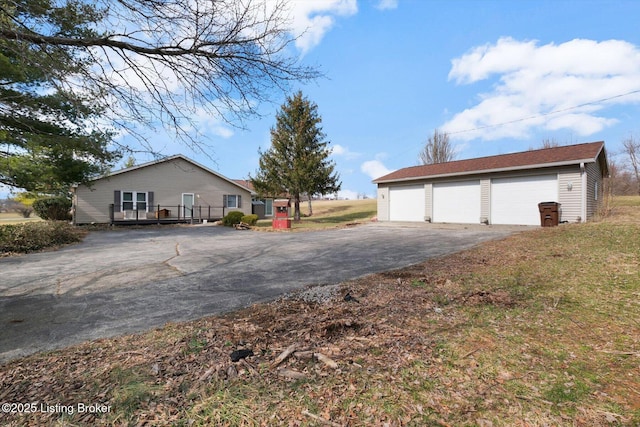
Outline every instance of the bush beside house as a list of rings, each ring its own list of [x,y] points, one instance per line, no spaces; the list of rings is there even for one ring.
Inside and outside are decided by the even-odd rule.
[[[241,222],[249,225],[252,226],[256,225],[256,224],[258,220],[258,215],[254,214],[250,214],[252,215],[245,215],[241,218]]]
[[[245,215],[243,212],[239,211],[231,211],[224,217],[222,221],[224,226],[233,226],[240,223]]]
[[[48,220],[71,221],[71,215],[70,211],[72,206],[71,200],[64,197],[47,197],[43,198],[40,198],[34,201],[32,206],[38,216],[44,220]]]
[[[0,256],[4,256],[16,253],[27,253],[36,251],[65,244],[79,242],[86,232],[72,226],[66,222],[57,222],[50,221],[46,222],[33,222],[18,224],[4,225],[0,225]]]

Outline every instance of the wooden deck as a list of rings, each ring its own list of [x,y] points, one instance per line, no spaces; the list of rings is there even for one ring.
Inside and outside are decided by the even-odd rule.
[[[205,221],[212,222],[219,220],[224,216],[225,208],[221,207],[205,206],[193,206],[188,208],[184,206],[172,206],[154,205],[151,211],[144,210],[136,211],[114,212],[114,205],[110,204],[109,211],[110,223],[114,225],[174,224],[199,224]]]

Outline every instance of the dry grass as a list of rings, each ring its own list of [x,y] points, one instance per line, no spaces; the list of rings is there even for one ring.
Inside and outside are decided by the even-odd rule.
[[[329,200],[315,201],[312,203],[313,215],[309,217],[309,210],[307,201],[300,204],[302,217],[300,222],[292,222],[292,227],[293,231],[299,231],[328,228],[339,227],[370,221],[377,214],[377,202],[374,198],[364,200]],[[258,224],[259,227],[271,228],[272,220],[261,220]],[[289,214],[293,215],[293,205]]]
[[[223,316],[169,326],[144,334],[97,341],[56,352],[30,357],[0,366],[0,402],[45,402],[51,405],[101,402],[112,406],[109,414],[60,414],[0,415],[0,425],[123,425],[336,426],[400,425],[415,426],[597,426],[640,425],[640,204],[631,201],[622,221],[615,210],[601,222],[530,231],[418,265],[343,283],[339,297],[320,304],[299,299],[284,299]],[[254,355],[240,362],[232,363],[228,355],[237,348],[252,348]],[[298,349],[277,368],[271,364],[283,350],[294,343]],[[322,354],[338,363],[334,369],[312,353]],[[342,299],[348,291],[358,302]]]
[[[43,221],[39,217],[34,214],[29,218],[23,218],[20,214],[12,212],[0,212],[0,225],[9,224],[17,224],[26,222]]]

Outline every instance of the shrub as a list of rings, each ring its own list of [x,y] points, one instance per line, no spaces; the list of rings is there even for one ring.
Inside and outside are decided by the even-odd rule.
[[[239,211],[230,211],[223,219],[223,225],[228,226],[232,226],[240,223],[244,215],[244,213]]]
[[[18,204],[12,209],[15,211],[20,214],[23,218],[30,218],[30,217],[34,210],[30,207],[22,205],[23,204]]]
[[[32,206],[38,216],[45,220],[59,220],[66,221],[71,220],[70,210],[72,205],[71,201],[67,198],[63,197],[48,197],[44,198],[41,198],[34,201]]]
[[[12,253],[26,253],[70,243],[74,243],[80,241],[85,233],[81,230],[77,229],[65,222],[31,222],[22,224],[0,225],[0,254],[5,255]]]
[[[241,218],[241,222],[245,223],[252,226],[256,225],[256,224],[258,220],[258,215],[254,214],[250,214],[252,215],[245,215]]]

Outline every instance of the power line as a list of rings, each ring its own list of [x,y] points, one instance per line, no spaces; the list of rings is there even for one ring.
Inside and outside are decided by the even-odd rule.
[[[556,110],[527,117],[490,125],[481,126],[474,128],[464,130],[445,132],[450,135],[470,132],[503,126],[511,124],[525,121],[548,116],[551,115],[573,110],[587,106],[596,104],[615,99],[638,93],[640,93],[640,89],[633,91],[589,102],[562,109]]]
[[[481,126],[474,128],[464,130],[445,132],[450,135],[466,133],[485,129],[494,128],[520,122],[573,110],[587,106],[635,94],[640,93],[640,89],[632,91],[588,102],[565,108],[518,119],[490,125]],[[424,141],[423,143],[412,145],[386,158],[390,160],[401,156],[420,147],[424,146]],[[406,139],[403,137],[396,137],[395,140],[400,141]]]

